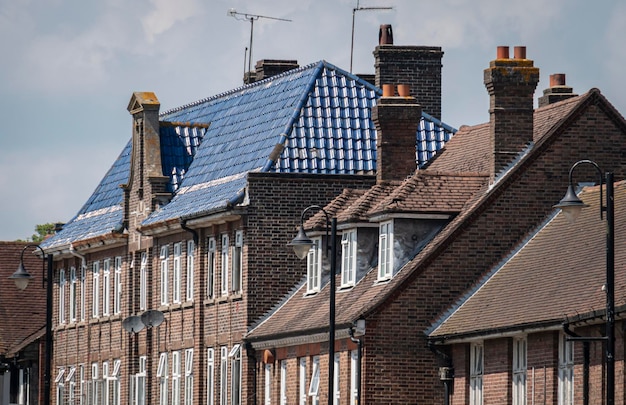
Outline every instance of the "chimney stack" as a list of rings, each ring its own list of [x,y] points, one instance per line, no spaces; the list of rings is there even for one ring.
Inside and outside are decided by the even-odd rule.
[[[382,84],[408,84],[410,88],[410,95],[416,98],[424,111],[437,119],[441,119],[441,92],[442,70],[442,59],[443,53],[440,47],[414,46],[399,46],[393,45],[393,37],[391,25],[381,25],[379,31],[379,45],[374,49],[375,65],[375,85],[382,88]]]
[[[563,73],[559,73],[550,75],[550,87],[544,90],[543,91],[543,96],[539,98],[538,102],[538,106],[541,107],[551,104],[573,97],[577,96],[577,94],[574,94],[572,87],[566,86],[566,75]]]
[[[421,107],[414,97],[395,97],[394,86],[384,84],[385,94],[377,101],[377,105],[372,108],[372,116],[377,132],[377,147],[376,170],[378,183],[395,180],[403,180],[417,169],[416,148],[416,135],[422,112]]]
[[[286,60],[266,59],[256,61],[255,72],[246,72],[244,75],[244,84],[250,84],[285,72],[299,67],[297,60]]]
[[[539,78],[539,69],[535,67],[533,61],[526,58],[526,47],[514,47],[514,59],[509,59],[509,47],[502,46],[497,48],[497,57],[484,72],[484,83],[490,96],[490,141],[492,149],[492,155],[490,167],[491,182],[493,183],[498,174],[509,165],[514,158],[533,140],[533,97]]]

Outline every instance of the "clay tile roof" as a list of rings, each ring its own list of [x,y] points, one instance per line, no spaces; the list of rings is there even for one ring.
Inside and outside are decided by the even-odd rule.
[[[21,251],[26,247],[28,243],[18,242],[0,242],[0,321],[2,325],[0,329],[0,355],[10,356],[27,342],[32,340],[33,336],[41,335],[41,329],[45,327],[46,300],[45,296],[46,290],[42,287],[43,267],[45,261],[31,252],[35,250],[28,248],[24,253],[24,267],[33,277],[25,291],[18,290],[13,281],[7,278],[18,269]]]
[[[487,278],[480,283],[453,307],[433,328],[432,337],[458,337],[499,331],[520,329],[526,326],[558,325],[567,319],[578,319],[584,314],[590,315],[604,312],[606,296],[602,289],[605,282],[606,232],[606,222],[599,218],[599,186],[584,188],[579,198],[591,206],[583,210],[575,223],[571,225],[561,213],[551,217],[501,265],[497,266]],[[626,204],[615,204],[615,299],[616,307],[626,304],[626,249],[621,248],[626,242]],[[615,201],[626,201],[626,182],[615,183]]]

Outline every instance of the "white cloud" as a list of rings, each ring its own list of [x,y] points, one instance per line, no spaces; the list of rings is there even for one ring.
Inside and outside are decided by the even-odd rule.
[[[150,4],[155,8],[144,17],[140,19],[148,42],[153,42],[157,36],[167,31],[178,23],[183,22],[201,11],[201,6],[197,0],[179,0],[175,1],[167,0],[150,0]]]

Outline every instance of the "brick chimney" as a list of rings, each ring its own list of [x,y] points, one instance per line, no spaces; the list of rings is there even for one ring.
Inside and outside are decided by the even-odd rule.
[[[492,155],[490,165],[490,174],[492,184],[500,172],[533,140],[533,97],[539,78],[539,69],[534,66],[532,60],[526,59],[526,47],[514,47],[514,59],[509,59],[509,48],[505,46],[497,47],[497,58],[490,62],[490,67],[484,70],[484,83],[490,96],[490,141],[492,149]]]
[[[550,87],[544,90],[543,91],[543,96],[538,99],[538,106],[541,107],[551,104],[573,97],[577,96],[577,94],[574,94],[572,87],[566,86],[566,75],[563,73],[558,73],[550,75]]]
[[[262,80],[266,78],[274,76],[299,67],[297,60],[286,60],[266,59],[256,61],[255,72],[247,72],[244,76],[244,84],[247,84]]]
[[[133,119],[133,128],[130,175],[128,184],[124,185],[125,195],[125,218],[126,226],[130,229],[134,229],[155,209],[157,205],[166,203],[172,195],[166,190],[169,178],[163,174],[161,155],[161,147],[159,131],[159,114],[160,102],[153,92],[134,92],[128,105],[128,109]]]
[[[422,111],[420,106],[414,97],[393,97],[394,92],[390,85],[384,85],[385,91],[383,96],[372,109],[372,116],[377,132],[377,156],[376,160],[377,170],[377,183],[393,180],[403,180],[417,169],[416,156],[416,134]]]
[[[408,84],[410,88],[410,95],[416,98],[424,111],[437,119],[441,119],[441,99],[442,65],[443,52],[441,47],[417,46],[399,46],[393,45],[393,37],[390,25],[381,25],[379,32],[379,45],[374,49],[375,65],[375,85],[382,88],[382,84]]]

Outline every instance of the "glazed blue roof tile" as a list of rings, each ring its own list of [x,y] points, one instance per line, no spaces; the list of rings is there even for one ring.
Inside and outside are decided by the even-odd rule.
[[[188,218],[224,209],[240,201],[244,194],[248,173],[252,171],[329,174],[374,174],[376,167],[376,133],[370,110],[381,95],[381,90],[363,80],[324,61],[291,71],[162,113],[160,117],[162,123],[160,132],[164,175],[170,177],[170,189],[174,194],[172,201],[144,221],[144,226],[178,218]],[[123,192],[119,185],[127,182],[130,162],[130,144],[125,148],[126,158],[120,157],[80,213],[51,241],[54,245],[82,239],[94,234],[80,216],[89,207],[103,209],[101,226],[103,235],[122,221],[120,208],[116,224],[112,214],[121,206]],[[450,138],[455,130],[423,112],[416,138],[416,161],[422,167]],[[281,150],[279,157],[272,161],[273,150]]]

